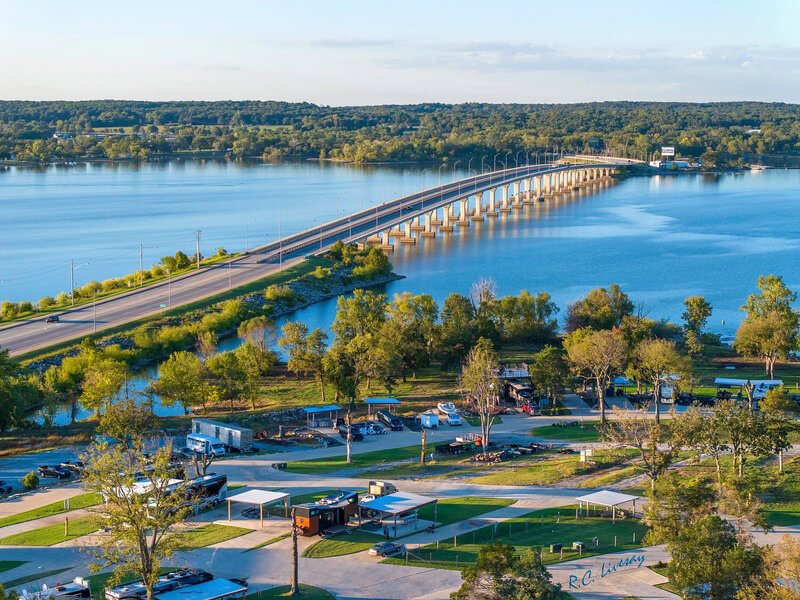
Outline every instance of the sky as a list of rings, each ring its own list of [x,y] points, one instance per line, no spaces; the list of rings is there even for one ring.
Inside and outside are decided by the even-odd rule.
[[[0,0],[0,99],[67,100],[107,98],[141,100],[286,100],[338,105],[436,102],[570,102],[616,100],[710,101],[747,100],[798,102],[800,93],[800,0],[665,0],[660,2],[641,0],[502,0],[405,0],[401,2],[338,0],[224,0],[96,1]]]

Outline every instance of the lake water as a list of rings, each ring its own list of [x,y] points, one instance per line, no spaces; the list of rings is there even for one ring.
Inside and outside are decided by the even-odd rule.
[[[617,283],[653,318],[679,321],[687,295],[704,295],[715,307],[708,329],[731,336],[741,318],[738,308],[754,289],[758,274],[780,273],[791,288],[800,290],[800,170],[770,170],[735,174],[643,177],[629,178],[598,192],[540,205],[411,246],[398,246],[392,257],[396,271],[407,278],[385,286],[386,293],[430,293],[439,303],[451,292],[468,293],[472,282],[484,276],[495,280],[499,295],[516,294],[521,289],[549,292],[562,309],[594,287]],[[67,289],[69,257],[77,258],[76,285],[136,270],[139,240],[145,244],[145,265],[179,248],[192,251],[194,228],[203,230],[201,251],[208,255],[218,244],[239,251],[247,244],[263,243],[280,232],[287,234],[308,226],[310,205],[312,222],[426,187],[439,182],[435,169],[373,167],[365,170],[351,166],[310,163],[272,165],[198,161],[137,165],[93,165],[37,171],[11,168],[0,172],[0,281],[0,298],[21,300]],[[327,329],[335,316],[335,299],[297,312],[290,318]],[[222,350],[234,347],[239,341],[225,339]]]

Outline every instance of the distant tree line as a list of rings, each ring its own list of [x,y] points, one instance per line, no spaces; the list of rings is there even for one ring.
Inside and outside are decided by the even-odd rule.
[[[471,158],[495,165],[495,153],[500,164],[536,160],[536,155],[563,149],[578,151],[610,150],[615,153],[644,158],[664,145],[676,146],[680,155],[702,158],[710,166],[735,165],[744,155],[797,154],[800,149],[800,107],[791,104],[746,102],[710,103],[603,102],[561,105],[539,104],[437,104],[331,107],[302,103],[270,102],[144,102],[122,101],[46,102],[0,101],[0,157],[32,161],[91,159],[143,159],[188,151],[210,151],[234,157],[295,158],[328,158],[361,162],[388,161],[452,161]]]

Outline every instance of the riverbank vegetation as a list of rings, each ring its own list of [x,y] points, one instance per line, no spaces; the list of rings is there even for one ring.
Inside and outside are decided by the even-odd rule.
[[[800,134],[796,125],[800,112],[796,105],[779,103],[733,102],[706,104],[639,102],[612,102],[546,105],[434,104],[343,107],[329,107],[303,103],[235,101],[207,102],[142,102],[105,100],[76,102],[0,101],[0,159],[37,162],[107,159],[143,160],[190,153],[236,157],[293,158],[318,158],[359,162],[416,161],[449,161],[486,158],[494,166],[517,164],[563,149],[579,151],[609,150],[615,154],[644,159],[664,145],[675,146],[680,155],[700,158],[708,166],[736,165],[746,157],[770,154],[796,155]]]
[[[181,251],[162,257],[159,263],[150,268],[100,282],[93,280],[69,293],[63,291],[53,296],[45,296],[36,301],[11,302],[7,301],[0,302],[0,324],[13,321],[26,319],[41,313],[56,312],[104,299],[124,292],[162,282],[220,262],[237,258],[238,254],[230,255],[224,248],[218,247],[214,257],[190,257]]]

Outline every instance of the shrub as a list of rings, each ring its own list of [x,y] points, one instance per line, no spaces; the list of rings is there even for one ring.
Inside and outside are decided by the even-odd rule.
[[[53,297],[45,296],[40,299],[38,303],[40,310],[46,310],[56,304],[58,300],[54,300]],[[65,296],[66,300],[66,294],[62,294]]]
[[[62,292],[57,295],[55,299],[55,303],[60,306],[63,305],[67,304],[69,301],[69,295],[64,292]]]
[[[5,301],[0,306],[0,318],[5,319],[13,319],[17,315],[18,311],[18,307],[16,303]]]
[[[272,302],[281,302],[291,307],[303,299],[297,294],[287,285],[280,286],[272,285],[265,290],[264,296],[267,301]]]
[[[38,488],[40,481],[38,477],[35,472],[30,472],[22,478],[22,483],[26,490],[32,490]]]
[[[31,302],[27,301],[24,301],[19,304],[18,308],[18,312],[19,314],[31,312],[35,309],[34,308]]]
[[[153,265],[149,272],[152,278],[157,278],[165,276],[165,269],[158,265]],[[171,258],[173,257],[168,257]]]

